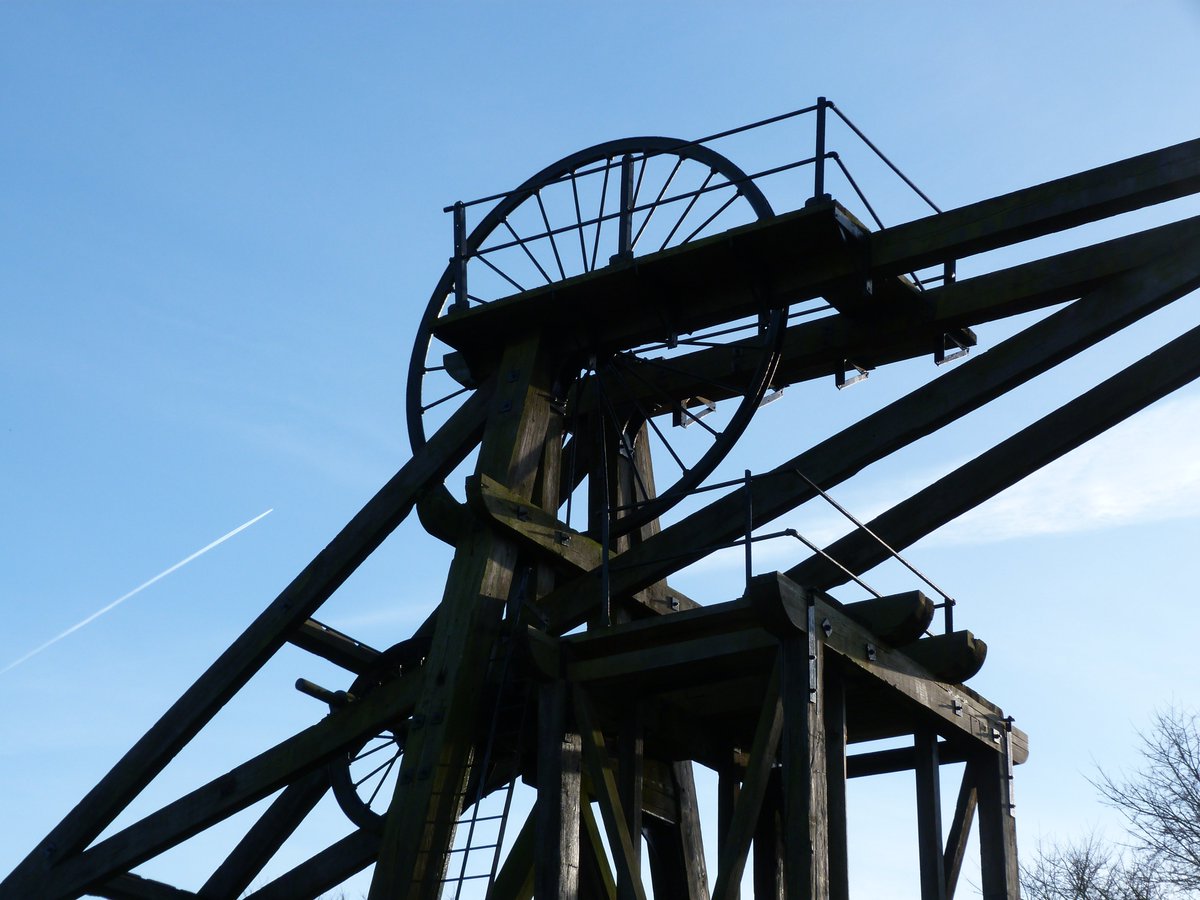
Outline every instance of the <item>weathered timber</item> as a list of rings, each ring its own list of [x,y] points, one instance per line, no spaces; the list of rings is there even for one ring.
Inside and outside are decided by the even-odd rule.
[[[820,593],[807,591],[780,572],[753,577],[749,590],[766,598],[777,598],[793,622],[796,632],[802,631],[808,615],[808,604],[811,594],[816,622],[829,624],[828,634],[823,643],[825,654],[835,654],[843,671],[877,679],[891,689],[897,705],[906,706],[922,721],[949,740],[971,738],[971,743],[993,753],[999,753],[998,727],[1005,719],[1002,711],[962,685],[949,685],[936,681],[905,654],[878,642],[874,635],[846,616]],[[1028,756],[1028,738],[1018,729],[1012,729],[1014,762],[1023,762]]]
[[[903,549],[922,537],[1185,384],[1200,376],[1200,329],[1193,329],[1013,435],[868,523],[868,528],[896,550]],[[1200,287],[1200,244],[1177,257],[1134,271],[1103,290],[1115,300],[1125,294],[1139,303],[1176,299]],[[831,545],[826,552],[851,571],[861,574],[891,556],[872,536],[857,530]],[[818,554],[788,570],[789,577],[822,589],[846,582],[847,576]]]
[[[704,856],[696,794],[691,761],[677,762],[669,767],[673,783],[675,799],[672,822],[648,815],[644,820],[643,826],[647,843],[653,892],[655,897],[670,897],[682,900],[709,900],[707,872]]]
[[[440,480],[457,466],[477,441],[491,397],[491,385],[484,385],[367,504],[168,711],[0,885],[0,897],[18,899],[43,894],[43,879],[58,863],[82,851],[166,765],[346,579],[408,514],[420,489],[430,480]]]
[[[946,900],[947,892],[945,877],[941,815],[940,772],[937,735],[927,728],[919,728],[914,737],[914,760],[918,832],[918,857],[922,900]]]
[[[772,771],[755,830],[752,845],[752,885],[754,900],[786,900],[784,861],[786,854],[783,830],[782,787],[779,768]]]
[[[909,591],[902,593],[873,598],[843,605],[841,610],[849,617],[873,633],[881,640],[894,646],[904,646],[916,641],[923,636],[931,623],[936,610],[932,601],[920,591]]]
[[[1193,140],[899,225],[871,235],[871,262],[874,270],[898,274],[1023,241],[1191,194],[1200,191],[1200,140]]]
[[[975,638],[971,631],[959,630],[952,633],[933,635],[900,647],[906,655],[939,681],[954,684],[961,684],[975,675],[983,666],[987,653],[987,643]]]
[[[1195,272],[1173,272],[1174,278],[1155,279],[1152,288],[1142,284],[1142,270],[1136,270],[1005,340],[981,356],[970,360],[754,480],[749,488],[740,488],[694,512],[612,561],[609,584],[615,594],[637,591],[703,557],[712,546],[730,543],[744,532],[747,489],[756,528],[814,497],[816,492],[798,471],[827,490],[874,462],[963,416],[1192,290],[1197,280]],[[599,574],[578,576],[554,589],[540,604],[558,631],[565,631],[582,621],[590,599],[596,596]]]
[[[490,891],[492,900],[531,900],[536,896],[546,896],[543,894],[535,894],[535,868],[537,856],[535,849],[537,827],[536,823],[537,811],[531,811],[514,840],[509,852],[497,874]],[[576,894],[564,893],[559,896],[573,900]]]
[[[372,832],[360,830],[348,835],[244,898],[244,900],[313,900],[369,866],[377,857],[380,837]]]
[[[623,891],[637,900],[646,900],[645,890],[639,876],[639,863],[635,858],[634,846],[613,771],[605,749],[605,740],[588,697],[582,689],[575,687],[573,691],[573,706],[582,741],[583,755],[601,813],[617,873],[618,896]]]
[[[378,657],[379,651],[314,619],[307,619],[288,637],[288,642],[302,649],[314,654],[356,674],[362,674]]]
[[[772,766],[779,746],[784,720],[782,700],[780,696],[781,668],[777,662],[765,692],[743,781],[734,802],[724,843],[719,849],[719,865],[712,893],[713,900],[732,900],[737,897],[750,846],[769,781]]]
[[[640,258],[630,265],[604,268],[446,316],[433,329],[438,338],[464,354],[474,371],[489,371],[498,346],[514,336],[540,331],[550,336],[565,353],[583,355],[621,350],[664,337],[668,333],[684,334],[827,292],[850,280],[860,279],[868,246],[844,210],[834,203],[824,203],[753,223]]]
[[[868,319],[832,316],[792,325],[784,333],[780,360],[771,384],[780,387],[811,379],[829,377],[847,358],[868,369],[935,353],[937,344],[947,332],[959,332],[964,346],[975,346],[974,336],[961,334],[963,329],[1078,298],[1102,285],[1104,281],[1170,253],[1179,245],[1200,237],[1200,221],[1197,217],[926,290],[921,295],[923,315],[901,314],[882,301]],[[624,390],[623,402],[648,408],[666,398],[684,399],[700,393],[716,402],[735,396],[720,385],[742,383],[756,364],[756,356],[737,343],[673,357],[669,369],[633,359],[628,363],[634,372]],[[588,409],[586,400],[580,403],[581,412]]]
[[[947,897],[952,899],[955,893],[965,857],[968,840],[974,820],[978,799],[978,789],[975,779],[978,773],[978,769],[969,765],[964,768],[954,814],[946,839],[944,854],[945,880]]]
[[[825,646],[816,623],[815,599],[810,598],[808,629],[780,637],[781,680],[780,687],[783,704],[783,726],[780,756],[782,770],[785,877],[785,897],[803,900],[829,900],[829,841],[828,837],[826,747],[823,710],[823,682]]]
[[[827,807],[828,859],[829,900],[849,900],[849,858],[847,802],[847,746],[846,691],[843,677],[837,666],[826,656],[824,670],[824,694],[822,708],[824,718]]]
[[[601,831],[590,802],[581,803],[581,835],[582,839],[579,900],[616,900],[616,883],[608,863]]]
[[[563,679],[555,679],[539,686],[537,799],[533,813],[538,851],[533,857],[535,880],[534,894],[539,898],[559,898],[574,900],[578,896],[580,859],[580,801],[582,750],[580,736],[568,724],[569,686]]]
[[[643,809],[644,740],[642,712],[637,701],[627,705],[617,726],[617,781],[618,791],[625,817],[625,825],[631,841],[631,871],[627,874],[618,872],[618,900],[631,900],[636,896],[633,881],[641,883],[641,872]]]
[[[366,697],[335,711],[314,725],[111,836],[78,855],[64,861],[51,872],[37,896],[47,899],[74,897],[93,886],[134,867],[267,796],[291,780],[315,769],[357,740],[381,730],[399,713],[414,706],[423,675],[419,670],[381,686]]]
[[[110,900],[196,900],[197,894],[131,873],[126,873],[111,880],[103,886],[93,889],[92,895]]]
[[[917,764],[913,747],[897,747],[892,749],[857,753],[847,757],[847,778],[859,778],[914,770]],[[938,744],[938,757],[942,764],[959,763],[966,761],[968,757],[967,745],[956,742],[943,741]]]
[[[984,900],[1020,900],[1019,871],[1014,812],[1011,795],[1011,772],[1005,754],[976,753],[967,765],[976,769],[975,782],[978,790],[977,805],[981,867],[981,887]]]
[[[274,855],[316,805],[329,789],[329,779],[326,769],[320,769],[288,785],[270,805],[198,891],[200,897],[215,900],[240,897]]]
[[[371,883],[370,900],[435,900],[463,802],[482,689],[502,609],[512,587],[517,548],[482,525],[474,525],[452,561],[424,669],[432,673],[424,681],[414,714],[414,727],[410,728]],[[523,496],[531,495],[541,461],[547,424],[551,416],[549,385],[554,364],[545,345],[535,337],[510,345],[503,358],[507,377],[498,382],[480,442],[476,473],[491,476]]]

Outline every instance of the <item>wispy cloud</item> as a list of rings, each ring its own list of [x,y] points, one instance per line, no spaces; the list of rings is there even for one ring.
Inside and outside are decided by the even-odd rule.
[[[1082,532],[1200,515],[1200,396],[1188,396],[1169,400],[1132,418],[1038,472],[947,526],[930,541],[945,544],[987,543],[1019,537]]]
[[[254,518],[232,530],[161,572],[36,648],[32,650],[0,670],[0,675],[5,674],[118,606],[127,600],[253,525],[271,513],[274,509],[269,509]]]

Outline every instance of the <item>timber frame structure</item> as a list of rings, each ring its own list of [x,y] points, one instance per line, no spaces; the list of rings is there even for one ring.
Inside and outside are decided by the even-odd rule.
[[[756,896],[845,900],[850,896],[846,823],[846,779],[903,770],[913,771],[922,898],[945,900],[955,894],[969,835],[977,827],[985,898],[1019,897],[1011,768],[1028,756],[1028,740],[1001,709],[962,684],[981,667],[986,647],[968,631],[954,630],[952,599],[937,604],[921,590],[843,604],[828,593],[1032,472],[1200,375],[1200,327],[1167,344],[784,572],[752,572],[755,530],[1200,286],[1200,217],[963,279],[955,278],[957,260],[1200,191],[1200,139],[887,228],[865,226],[826,193],[826,99],[791,116],[813,116],[813,197],[801,209],[776,215],[752,176],[698,142],[646,137],[596,146],[550,167],[510,193],[468,234],[468,204],[455,204],[455,255],[435,290],[409,371],[413,456],[0,886],[0,898],[314,898],[374,864],[370,899],[455,897],[473,878],[489,898],[737,898],[747,870]],[[974,345],[973,325],[1067,304],[770,471],[724,484],[724,494],[697,506],[698,488],[735,446],[751,415],[783,386],[832,374],[840,387],[889,362],[933,355],[941,363]],[[280,648],[289,643],[335,663],[348,672],[346,690],[297,686],[329,704],[323,719],[135,823],[97,840],[126,807]],[[413,635],[381,653],[311,618],[411,512],[455,550],[440,606]],[[263,799],[274,798],[205,884],[186,889],[135,874],[135,868]],[[265,884],[260,877],[279,849],[331,789],[349,819],[346,836]],[[747,587],[702,605],[669,586],[666,579],[717,549],[745,545]],[[719,773],[716,872],[706,873],[692,763]],[[511,808],[481,816],[482,805],[521,781],[537,790],[525,824],[503,833]],[[639,253],[639,238],[668,201],[688,204],[660,248]],[[382,747],[388,786],[362,798],[353,767]],[[487,253],[506,251],[532,260],[544,284],[527,290]],[[711,442],[683,461],[665,437],[674,425],[700,425]],[[966,762],[950,823],[941,822],[940,765]],[[468,263],[520,288],[488,301],[467,286]],[[574,192],[574,222],[554,229],[547,212],[553,190]],[[679,227],[696,205],[725,189],[728,201],[697,229]],[[598,214],[580,213],[580,181],[604,178]],[[670,196],[667,185],[690,165],[710,174],[699,187]],[[654,473],[649,445],[662,437],[681,474]],[[853,744],[882,738],[910,737],[901,748],[850,753]],[[463,501],[443,485],[475,454]],[[532,237],[513,228],[520,215],[537,213],[546,228]],[[648,172],[664,160],[674,167],[655,199]],[[443,397],[425,394],[433,377],[452,377],[457,387]],[[717,226],[726,208],[745,208],[740,225]],[[700,422],[719,407],[733,409],[722,427]],[[588,509],[585,527],[572,527],[570,506]],[[936,608],[943,608],[945,633],[929,635]],[[567,245],[579,244],[580,264],[568,273]],[[688,513],[667,520],[668,510],[689,497]],[[824,315],[797,314],[805,303],[821,302]]]

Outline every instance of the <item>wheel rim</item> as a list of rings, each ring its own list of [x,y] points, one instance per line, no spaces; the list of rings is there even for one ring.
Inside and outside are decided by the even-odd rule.
[[[747,222],[772,216],[771,204],[739,167],[709,148],[661,137],[638,137],[604,143],[568,156],[538,172],[489,211],[464,240],[464,256],[484,263],[470,269],[469,298],[473,306],[622,261],[617,190],[621,160],[628,158],[634,197],[625,240],[634,256],[684,244]],[[754,320],[689,335],[663,335],[663,340],[584,362],[564,377],[564,399],[588,380],[608,396],[610,438],[624,454],[634,449],[639,435],[658,449],[649,455],[666,462],[666,477],[654,493],[652,472],[641,472],[642,486],[634,490],[636,504],[617,511],[612,522],[613,534],[624,534],[659,516],[709,475],[745,428],[768,387],[778,358],[786,311],[773,310]],[[409,367],[406,415],[413,450],[420,450],[438,420],[464,401],[472,388],[471,376],[455,365],[455,354],[433,335],[434,326],[454,299],[456,265],[452,259],[432,294],[421,323]],[[632,384],[648,366],[670,369],[672,355],[716,343],[736,347],[733,352],[753,354],[757,364],[748,366],[735,385],[721,385],[722,401],[713,405],[701,396],[670,408],[654,397],[621,403],[640,392]],[[691,433],[706,432],[707,442],[682,438],[682,425],[694,425]],[[675,426],[661,424],[669,411]],[[563,498],[569,513],[571,490]],[[712,405],[720,415],[706,415]]]

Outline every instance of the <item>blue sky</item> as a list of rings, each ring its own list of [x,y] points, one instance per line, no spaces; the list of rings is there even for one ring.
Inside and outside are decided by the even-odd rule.
[[[271,515],[0,678],[0,871],[8,871],[408,457],[403,415],[405,372],[417,320],[451,250],[446,204],[504,189],[570,151],[617,136],[653,133],[691,138],[831,97],[944,208],[1193,138],[1200,134],[1200,3],[1033,3],[633,4],[7,3],[0,7],[0,166],[5,174],[0,232],[0,454],[1,668],[267,508]],[[1195,463],[1200,391],[1190,388],[913,548],[912,559],[960,599],[959,622],[990,642],[990,661],[973,685],[1012,713],[1033,738],[1033,756],[1018,778],[1022,841],[1116,827],[1086,781],[1096,768],[1129,765],[1135,733],[1162,704],[1200,705],[1192,637],[1200,626],[1187,559],[1200,536],[1200,474]],[[862,516],[882,509],[1196,322],[1194,298],[842,487],[836,495]],[[320,706],[289,687],[300,674],[338,688],[338,674],[295,653],[274,663],[196,748],[183,753],[141,808],[174,796],[321,714]],[[438,597],[449,553],[410,522],[347,584],[323,617],[381,647],[405,637]],[[761,435],[735,467],[767,468],[933,375],[924,362],[880,371],[850,392],[814,385],[764,409]],[[856,867],[856,885],[911,883],[910,850],[886,839],[886,816],[862,815],[861,846],[879,848],[881,863]],[[1191,200],[1038,244],[1026,257],[1198,212]],[[700,599],[727,600],[739,591],[739,562],[715,559],[693,576]],[[146,871],[203,880],[203,865],[192,850]],[[837,534],[825,513],[805,508],[788,521],[808,534]],[[784,568],[800,558],[784,548],[765,550],[759,564]],[[907,209],[893,185],[882,185],[881,209]],[[887,785],[905,822],[908,782]],[[1012,329],[1004,324],[980,330],[981,350]],[[972,263],[978,270],[1020,257],[1016,252]]]

